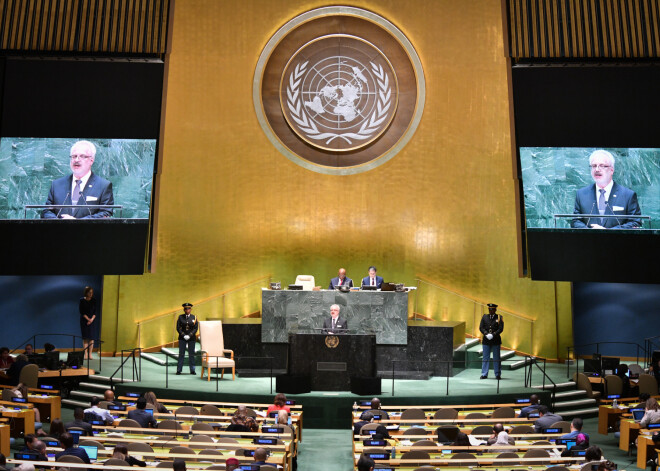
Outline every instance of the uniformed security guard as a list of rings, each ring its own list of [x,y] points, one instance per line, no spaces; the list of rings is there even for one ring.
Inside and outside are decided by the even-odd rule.
[[[190,374],[195,374],[195,350],[196,334],[198,330],[198,323],[194,315],[191,314],[192,306],[191,302],[182,304],[184,313],[179,316],[177,322],[176,329],[178,333],[179,347],[179,355],[176,375],[180,375],[182,371],[186,349],[188,352]]]
[[[480,379],[487,379],[490,363],[491,351],[493,355],[494,370],[496,379],[501,380],[501,374],[500,347],[502,342],[500,335],[503,331],[504,326],[502,316],[496,313],[498,304],[488,303],[489,313],[484,315],[481,320],[479,330],[484,336],[482,340],[483,353],[482,360],[482,370]]]

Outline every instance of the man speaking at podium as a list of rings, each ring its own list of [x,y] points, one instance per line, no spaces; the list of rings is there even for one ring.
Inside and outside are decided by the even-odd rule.
[[[85,205],[114,205],[112,183],[94,174],[91,169],[95,159],[96,147],[90,141],[77,141],[70,149],[70,167],[73,175],[66,176],[53,181],[45,205],[77,205],[81,208],[47,208],[42,213],[42,219],[71,219],[112,217],[112,208],[84,208]]]
[[[613,181],[615,162],[614,156],[606,150],[596,150],[589,156],[589,165],[594,184],[577,190],[574,210],[574,214],[592,214],[596,215],[590,218],[572,219],[571,227],[575,228],[614,229],[628,229],[641,227],[641,220],[623,217],[625,215],[640,215],[641,211],[637,199],[636,193],[632,190],[622,186]],[[619,217],[601,218],[597,215],[615,215],[617,214],[623,215]]]
[[[346,333],[348,329],[348,324],[346,319],[339,317],[340,309],[339,305],[333,304],[330,308],[331,318],[325,318],[323,326],[323,333],[328,334]]]

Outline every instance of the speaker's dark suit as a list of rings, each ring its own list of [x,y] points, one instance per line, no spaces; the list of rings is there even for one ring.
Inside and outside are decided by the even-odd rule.
[[[583,228],[590,227],[591,224],[598,224],[606,228],[618,228],[616,229],[641,227],[641,220],[634,218],[599,218],[598,204],[596,196],[596,187],[595,183],[591,185],[577,190],[574,210],[574,214],[594,214],[595,216],[591,218],[587,218],[573,219],[570,225],[574,228]],[[640,215],[641,211],[637,200],[637,196],[635,192],[614,182],[608,199],[606,203],[605,214]]]
[[[336,277],[331,279],[328,290],[329,289],[335,289],[335,287],[339,286],[339,277]],[[342,281],[342,286],[354,287],[353,286],[353,280],[347,277]]]
[[[377,276],[375,277],[376,281],[376,286],[379,290],[380,289],[383,282],[383,278],[379,276]],[[370,277],[368,276],[362,279],[362,286],[366,285],[370,285]]]
[[[337,320],[336,325],[334,329],[332,327],[332,317],[324,319],[323,329],[324,333],[332,332],[335,333],[345,333],[348,329],[348,325],[347,320],[343,319],[342,317],[338,317]]]
[[[45,209],[42,213],[42,218],[55,218],[64,214],[71,215],[76,218],[95,218],[112,217],[113,209],[100,209],[86,208],[85,205],[114,205],[112,183],[96,175],[92,172],[78,200],[77,204],[80,208]],[[50,205],[73,205],[71,195],[73,174],[53,181],[51,185],[48,197],[45,204]]]

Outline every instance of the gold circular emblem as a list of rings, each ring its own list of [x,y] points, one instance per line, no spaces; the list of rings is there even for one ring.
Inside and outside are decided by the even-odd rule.
[[[325,339],[325,343],[328,348],[336,348],[339,344],[339,340],[338,336],[334,335],[327,335]]]
[[[369,11],[352,7],[324,7],[303,13],[282,26],[266,44],[258,61],[253,84],[253,100],[260,125],[274,146],[292,161],[308,169],[322,173],[341,175],[361,173],[385,163],[400,151],[412,137],[422,116],[425,96],[425,82],[421,62],[412,45],[402,32],[386,19]]]
[[[330,151],[348,152],[366,146],[377,139],[389,126],[395,114],[398,100],[398,88],[394,69],[383,53],[371,43],[354,36],[337,34],[318,38],[306,44],[293,55],[285,67],[280,85],[280,102],[283,114],[291,129],[303,140],[314,147]]]

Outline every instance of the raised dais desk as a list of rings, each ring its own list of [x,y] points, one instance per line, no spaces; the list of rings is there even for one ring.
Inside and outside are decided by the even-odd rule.
[[[263,289],[262,294],[262,343],[288,343],[290,334],[305,333],[319,333],[325,319],[330,317],[330,305],[337,304],[341,307],[340,316],[348,321],[349,333],[372,334],[376,336],[376,345],[406,345],[408,340],[407,336],[408,318],[408,293],[389,291],[351,291],[346,293],[335,290],[307,291],[285,290],[273,290]]]

